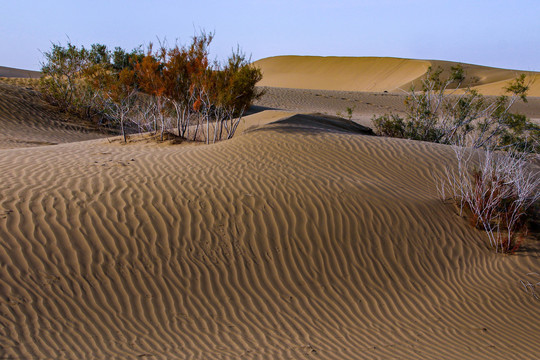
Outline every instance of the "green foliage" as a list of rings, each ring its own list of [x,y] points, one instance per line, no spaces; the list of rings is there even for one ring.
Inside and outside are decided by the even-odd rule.
[[[111,55],[112,67],[117,73],[126,68],[133,70],[133,64],[142,61],[144,54],[141,47],[134,49],[129,53],[123,49],[119,47],[115,47],[115,48]]]
[[[538,126],[530,122],[525,116],[510,112],[512,105],[518,100],[526,101],[526,96],[528,88],[524,74],[515,79],[505,88],[507,95],[496,97],[486,97],[471,88],[460,89],[461,84],[467,80],[462,66],[451,67],[450,75],[443,77],[443,69],[434,70],[430,68],[422,82],[421,90],[417,92],[413,86],[405,100],[406,109],[405,116],[394,114],[386,114],[372,119],[377,133],[381,135],[405,138],[447,144],[454,144],[467,137],[473,137],[473,146],[477,148],[503,149],[514,147],[539,152],[539,133]]]
[[[216,80],[215,93],[215,102],[220,105],[231,110],[234,115],[238,115],[250,105],[254,99],[258,98],[261,94],[256,90],[255,86],[262,78],[262,73],[259,69],[250,64],[245,55],[237,49],[229,58],[225,66],[214,69],[213,72]]]
[[[57,44],[53,44],[52,51],[44,53],[46,61],[42,67],[42,90],[49,100],[57,105],[64,110],[72,108],[77,99],[77,81],[81,79],[83,71],[87,65],[88,52],[84,49],[80,49],[68,42],[67,48]]]
[[[352,118],[353,112],[355,108],[355,106],[351,107],[347,107],[346,109],[347,115],[348,120],[351,121],[352,121]]]
[[[78,47],[69,42],[64,46],[54,43],[51,51],[43,53],[45,60],[42,64],[42,77],[40,81],[40,90],[47,100],[63,110],[85,118],[103,118],[103,110],[100,104],[100,86],[97,86],[107,74],[112,71],[111,60],[111,53],[104,44],[92,44],[89,50],[84,47]]]
[[[387,114],[377,117],[374,116],[372,120],[378,133],[385,136],[403,138],[412,138],[410,134],[406,133],[406,125],[404,119],[399,116],[395,114]]]
[[[525,101],[528,88],[525,75],[519,76],[506,87],[507,95],[496,97],[486,97],[469,88],[458,91],[462,83],[467,80],[461,67],[455,67],[446,78],[441,69],[429,70],[418,93],[413,87],[405,100],[406,109],[405,116],[390,114],[372,118],[378,134],[452,145],[456,155],[457,167],[446,167],[446,176],[440,179],[439,191],[442,199],[447,200],[446,193],[458,204],[461,212],[467,209],[472,225],[485,231],[492,247],[501,252],[514,252],[519,246],[520,240],[527,232],[527,223],[531,217],[530,212],[540,198],[537,190],[540,185],[539,174],[529,164],[529,156],[531,152],[539,153],[540,127],[521,114],[512,113],[510,109],[517,100]],[[466,146],[483,151],[471,151]]]
[[[506,92],[518,96],[525,102],[527,102],[526,95],[529,89],[529,86],[525,84],[526,78],[526,74],[522,74],[518,77],[505,88]]]
[[[128,52],[118,46],[111,52],[105,45],[95,44],[88,49],[68,43],[66,47],[55,43],[50,51],[44,53],[45,60],[42,67],[41,89],[47,100],[65,110],[83,116],[119,124],[123,131],[130,117],[140,117],[134,109],[145,102],[146,110],[140,112],[152,117],[155,131],[159,120],[162,138],[166,129],[171,127],[171,118],[176,118],[176,126],[179,136],[186,137],[191,120],[198,123],[204,119],[207,124],[207,142],[209,122],[212,121],[226,127],[227,137],[232,136],[234,126],[224,124],[225,118],[239,117],[261,93],[255,87],[262,76],[260,69],[254,67],[242,52],[236,49],[223,65],[216,62],[210,64],[208,48],[215,34],[203,32],[192,38],[191,44],[169,48],[163,43],[155,50],[151,43],[145,53],[140,47]],[[153,105],[148,106],[147,98]],[[145,100],[137,101],[142,96]]]

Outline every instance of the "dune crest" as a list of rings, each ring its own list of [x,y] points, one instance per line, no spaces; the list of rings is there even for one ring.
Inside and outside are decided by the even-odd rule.
[[[277,56],[262,59],[253,63],[262,69],[263,77],[259,84],[261,86],[321,90],[376,92],[397,92],[402,93],[424,76],[429,66],[435,68],[440,67],[447,71],[459,63],[450,61],[406,59],[386,57],[329,57],[307,56]],[[502,69],[469,64],[462,64],[469,80],[476,79],[475,83],[469,82],[464,85],[471,85],[486,95],[499,95],[504,93],[504,87],[521,73],[526,73],[531,84],[529,96],[540,96],[540,74],[532,72]]]
[[[328,57],[306,56],[278,56],[258,60],[254,64],[262,69],[263,77],[259,85],[263,86],[306,89],[380,92],[385,91],[393,91],[406,83],[412,82],[426,71],[430,64],[428,61],[375,57]]]

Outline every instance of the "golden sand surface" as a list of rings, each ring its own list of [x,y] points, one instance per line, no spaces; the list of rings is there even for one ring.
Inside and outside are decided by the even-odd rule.
[[[535,359],[540,353],[540,302],[520,285],[530,272],[540,272],[540,248],[533,240],[514,255],[495,254],[487,245],[487,237],[458,215],[454,206],[440,200],[433,177],[454,164],[454,152],[445,145],[372,136],[363,128],[332,115],[334,110],[317,102],[323,96],[295,97],[286,92],[267,98],[268,103],[284,97],[305,105],[312,100],[311,116],[283,106],[244,117],[235,138],[210,145],[190,143],[171,145],[140,141],[125,143],[74,125],[34,98],[30,90],[2,85],[0,91],[0,358],[14,359]],[[393,106],[368,93],[366,97],[373,106]]]
[[[436,60],[422,60],[382,57],[330,57],[308,56],[278,56],[261,59],[253,63],[263,71],[263,78],[258,85],[271,87],[322,90],[402,93],[403,89],[407,92],[412,84],[418,85],[421,80],[430,66],[434,69],[442,68],[447,74],[452,67],[460,64],[456,62]],[[508,83],[522,73],[527,74],[527,81],[530,85],[529,96],[534,97],[540,97],[540,73],[534,72],[502,69],[469,64],[461,64],[468,80],[461,85],[468,86],[478,90],[485,95],[502,95]]]

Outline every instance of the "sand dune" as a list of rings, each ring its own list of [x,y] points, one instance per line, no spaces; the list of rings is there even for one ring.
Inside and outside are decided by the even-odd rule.
[[[327,57],[305,56],[278,56],[259,60],[254,63],[261,68],[263,73],[263,78],[259,84],[261,86],[321,90],[376,92],[399,92],[409,89],[411,85],[424,75],[430,65],[434,68],[440,67],[447,70],[458,63],[448,61],[407,59],[384,57]],[[516,78],[517,74],[524,73],[530,74],[528,79],[534,82],[529,93],[530,96],[540,96],[540,85],[538,73],[522,71],[501,69],[469,64],[462,64],[469,79],[477,79],[474,87],[481,91],[486,95],[500,95],[508,82]]]
[[[392,58],[372,57],[326,57],[304,56],[279,56],[259,60],[254,63],[263,70],[263,78],[258,85],[263,86],[290,88],[351,91],[392,91],[407,83],[411,82],[425,73],[430,64],[429,61]]]
[[[300,89],[265,87],[265,93],[256,103],[258,109],[268,109],[285,110],[290,112],[313,113],[320,113],[328,115],[347,117],[347,108],[353,109],[351,116],[353,121],[372,128],[372,117],[390,113],[404,114],[406,109],[404,102],[406,93],[394,93],[342,91]],[[540,97],[529,97],[527,103],[516,102],[511,111],[525,115],[540,125]]]
[[[485,248],[486,237],[458,216],[452,206],[439,201],[431,173],[452,162],[453,154],[449,147],[426,143],[367,136],[365,130],[340,119],[270,110],[244,118],[241,132],[234,139],[213,145],[124,144],[101,139],[41,147],[0,149],[0,358],[65,359],[395,359],[532,359],[539,355],[540,303],[522,289],[519,280],[538,268],[539,250],[531,248],[514,256],[500,256]],[[15,138],[13,119],[2,115],[0,126],[9,128]],[[19,128],[36,136],[31,125]]]
[[[0,77],[15,78],[38,78],[41,76],[41,72],[37,71],[27,70],[8,67],[2,66],[0,66]]]
[[[51,145],[99,138],[104,136],[97,132],[89,125],[85,125],[80,120],[76,122],[47,104],[43,101],[35,91],[15,85],[0,83],[0,149],[7,148]]]
[[[482,93],[490,94],[495,95],[502,95],[505,93],[504,89],[507,85],[508,81],[504,79],[502,80],[496,81],[473,87]],[[535,97],[540,97],[540,74],[536,73],[527,77],[527,81],[529,88],[528,95]]]

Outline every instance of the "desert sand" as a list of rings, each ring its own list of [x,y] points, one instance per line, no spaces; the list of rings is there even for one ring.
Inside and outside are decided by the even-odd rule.
[[[404,115],[405,108],[404,101],[407,96],[405,92],[395,93],[325,90],[298,89],[270,87],[261,87],[266,93],[255,102],[257,110],[283,110],[304,113],[319,113],[332,116],[348,117],[347,108],[352,108],[352,120],[366,126],[372,126],[372,119],[374,115],[378,116],[389,113],[394,113]],[[540,123],[540,97],[527,97],[527,103],[518,100],[512,108],[515,112],[524,114],[536,123]]]
[[[413,84],[417,85],[430,66],[435,69],[441,68],[446,71],[459,64],[455,62],[436,60],[422,60],[382,57],[329,57],[307,56],[277,56],[259,60],[254,63],[263,71],[263,78],[259,85],[272,87],[318,90],[327,90],[373,92],[388,92],[401,93],[408,90]],[[461,64],[464,70],[468,80],[462,84],[478,90],[485,95],[500,95],[504,93],[504,87],[521,73],[527,74],[527,80],[530,84],[529,96],[540,97],[540,74],[535,72],[501,69],[469,64]]]
[[[519,280],[540,281],[527,273],[540,272],[540,243],[530,240],[514,255],[495,254],[487,245],[487,237],[458,215],[454,205],[440,200],[433,176],[454,165],[453,151],[444,145],[372,136],[364,128],[333,116],[336,90],[308,95],[299,90],[271,88],[254,109],[257,113],[245,117],[235,138],[212,145],[189,143],[174,145],[137,141],[128,144],[83,127],[75,127],[32,95],[30,90],[8,84],[0,88],[0,268],[0,357],[10,359],[495,359],[535,359],[540,355],[540,302],[524,289]],[[386,96],[350,93],[366,103],[360,115],[367,117],[372,108],[399,106],[399,100]]]

